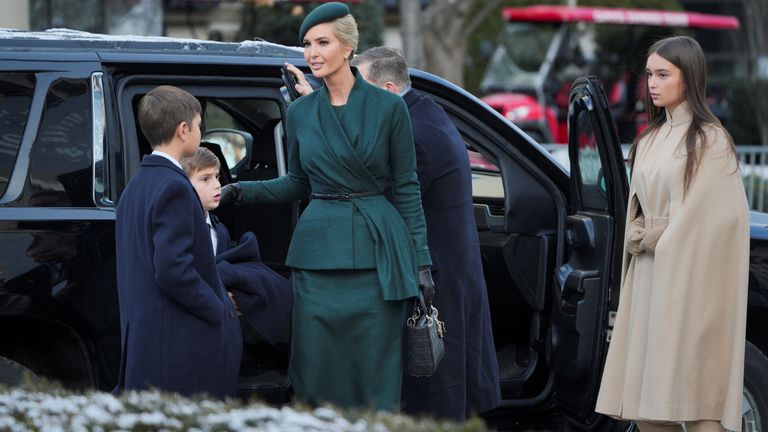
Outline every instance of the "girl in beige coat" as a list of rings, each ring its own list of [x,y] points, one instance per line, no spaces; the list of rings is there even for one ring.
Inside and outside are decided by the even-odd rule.
[[[749,244],[749,213],[732,138],[708,108],[704,100],[706,77],[704,55],[698,43],[689,37],[674,37],[659,41],[650,48],[647,63],[649,128],[638,137],[631,150],[632,176],[626,226],[622,286],[618,312],[602,380],[596,411],[618,418],[635,420],[641,431],[681,431],[683,422],[689,432],[706,431],[740,430],[747,296]]]

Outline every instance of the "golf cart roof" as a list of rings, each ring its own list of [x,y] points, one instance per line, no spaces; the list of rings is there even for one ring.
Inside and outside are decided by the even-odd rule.
[[[737,18],[733,16],[662,10],[618,8],[602,7],[577,7],[540,5],[527,7],[507,7],[502,10],[502,16],[508,21],[547,22],[588,22],[602,24],[636,25],[651,26],[714,29],[738,29],[740,24]]]

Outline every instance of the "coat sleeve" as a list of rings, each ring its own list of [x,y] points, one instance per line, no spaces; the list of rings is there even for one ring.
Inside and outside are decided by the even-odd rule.
[[[243,198],[241,204],[250,204],[260,202],[287,202],[307,198],[310,191],[309,179],[301,166],[299,154],[299,144],[296,137],[295,129],[301,120],[297,118],[296,110],[291,106],[288,111],[286,124],[288,159],[287,175],[272,180],[239,182],[243,189]]]
[[[390,133],[390,164],[392,171],[392,196],[394,204],[409,228],[415,247],[418,267],[431,265],[431,260],[427,242],[426,224],[421,203],[420,187],[417,177],[415,151],[410,120],[405,103],[401,100],[396,104],[392,117],[392,125]]]
[[[415,149],[416,153],[418,182],[420,186],[420,191],[422,196],[426,195],[432,182],[433,178],[429,154],[428,153],[424,145],[421,144],[416,136],[414,136]]]
[[[177,217],[187,213],[196,206],[200,206],[198,198],[182,182],[169,182],[159,194],[158,200],[152,209],[151,222],[153,249],[152,259],[156,273],[155,277],[161,290],[191,313],[212,324],[218,324],[223,318],[224,304],[215,293],[213,288],[203,279],[194,267],[193,245],[195,238],[195,219],[191,217]]]

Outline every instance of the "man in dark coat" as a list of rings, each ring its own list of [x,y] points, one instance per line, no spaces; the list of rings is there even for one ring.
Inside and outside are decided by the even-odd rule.
[[[220,398],[235,395],[242,347],[241,334],[235,309],[218,277],[211,238],[199,198],[178,162],[184,156],[194,154],[200,143],[201,106],[192,95],[176,87],[160,86],[147,93],[139,103],[138,118],[142,130],[152,146],[154,152],[144,158],[139,170],[126,187],[119,201],[116,224],[118,287],[121,318],[122,361],[117,389],[146,389],[152,387],[184,394],[204,393]]]
[[[416,151],[418,176],[420,184],[435,285],[434,306],[439,310],[439,318],[446,323],[445,356],[434,376],[427,378],[405,377],[403,384],[404,412],[412,414],[425,414],[461,421],[471,414],[491,410],[500,403],[499,376],[492,331],[490,314],[472,203],[471,174],[466,147],[459,133],[442,108],[429,98],[411,89],[406,61],[399,50],[381,47],[370,49],[354,57],[352,63],[368,81],[382,88],[402,95],[407,105],[411,120]]]

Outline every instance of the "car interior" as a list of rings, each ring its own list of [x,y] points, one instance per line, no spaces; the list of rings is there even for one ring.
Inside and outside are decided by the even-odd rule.
[[[552,374],[546,362],[548,300],[553,289],[553,277],[560,248],[559,226],[565,205],[558,189],[517,150],[515,146],[530,145],[521,134],[519,142],[511,142],[478,121],[462,107],[432,95],[444,108],[459,129],[469,149],[478,153],[499,168],[499,172],[478,171],[472,174],[497,185],[498,193],[474,197],[474,205],[500,372],[503,399],[533,404],[551,387]],[[221,160],[221,182],[273,179],[284,173],[285,157],[282,98],[276,87],[258,97],[240,96],[222,97],[190,87],[203,106],[203,146],[212,150]],[[289,278],[289,270],[284,263],[293,228],[304,203],[274,204],[270,203],[217,209],[215,213],[228,228],[235,242],[243,232],[253,231],[258,238],[263,262]],[[241,373],[240,393],[244,396],[256,394],[270,402],[279,403],[289,401],[290,387],[286,374],[289,346],[272,346],[252,340],[246,340]],[[139,157],[152,151],[135,121],[138,101],[152,85],[138,85],[130,91],[132,109],[130,113],[136,126]]]
[[[526,142],[510,142],[490,131],[462,108],[433,95],[450,116],[460,131],[468,148],[481,154],[499,168],[497,181],[503,188],[502,196],[484,196],[473,193],[476,223],[491,314],[503,400],[518,402],[520,406],[533,405],[546,392],[552,378],[545,357],[548,307],[552,289],[558,238],[557,197],[553,187],[514,149],[514,145],[530,145]],[[489,174],[473,171],[473,177]]]

